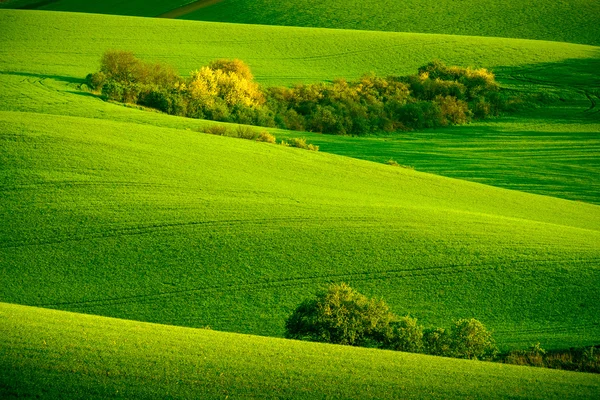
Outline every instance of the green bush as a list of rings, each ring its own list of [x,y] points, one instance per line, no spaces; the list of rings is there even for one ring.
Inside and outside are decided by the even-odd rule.
[[[276,143],[276,139],[275,136],[265,131],[262,131],[256,140],[261,142],[272,143]]]
[[[209,134],[220,136],[227,136],[228,130],[227,126],[223,125],[210,125],[212,126],[207,126],[202,129],[203,132]]]
[[[451,353],[454,357],[472,359],[492,359],[497,355],[498,351],[491,334],[480,321],[473,318],[469,319],[460,319],[455,322],[450,332]]]
[[[286,338],[359,346],[380,344],[387,332],[390,324],[395,318],[383,300],[370,299],[355,291],[347,285],[343,283],[330,285],[327,289],[317,293],[314,299],[304,300],[286,321]]]
[[[443,328],[425,329],[423,336],[423,341],[425,353],[432,355],[449,357],[452,356],[452,350],[453,346],[451,338],[447,330]]]
[[[256,140],[259,136],[259,133],[252,128],[248,126],[244,125],[238,125],[235,130],[235,136],[242,139],[252,140]]]
[[[384,348],[400,351],[418,353],[423,351],[423,327],[417,324],[417,320],[408,316],[399,318],[397,321],[390,322],[389,330],[384,341]]]

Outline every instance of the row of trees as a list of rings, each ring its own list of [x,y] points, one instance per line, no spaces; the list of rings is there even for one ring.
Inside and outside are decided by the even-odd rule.
[[[598,347],[562,350],[546,351],[538,343],[525,350],[514,350],[500,355],[491,334],[482,323],[475,319],[460,319],[454,322],[449,329],[439,328],[424,329],[415,319],[409,316],[399,317],[391,312],[387,304],[382,300],[367,298],[344,283],[331,285],[325,290],[319,291],[314,298],[306,300],[299,305],[286,321],[286,337],[294,339],[386,349],[468,359],[491,360],[514,364],[587,372],[600,373],[600,351]]]
[[[399,317],[392,313],[384,300],[370,299],[355,291],[348,284],[331,284],[328,289],[317,293],[316,297],[302,302],[286,321],[286,337],[296,339],[359,346],[370,347],[451,357],[474,359],[492,359],[499,353],[490,332],[477,319],[458,319],[449,330],[443,328],[427,329],[417,323],[417,320],[409,316]]]
[[[175,115],[288,129],[337,134],[364,134],[372,132],[407,130],[468,123],[472,118],[482,118],[499,113],[506,102],[492,73],[487,70],[445,66],[442,62],[433,62],[419,69],[418,74],[406,77],[378,77],[372,74],[366,75],[355,81],[339,79],[332,82],[263,89],[255,83],[249,67],[240,60],[216,60],[194,72],[186,79],[179,76],[172,67],[145,62],[135,57],[130,51],[107,51],[102,57],[100,71],[87,76],[88,85],[108,99],[151,107]]]

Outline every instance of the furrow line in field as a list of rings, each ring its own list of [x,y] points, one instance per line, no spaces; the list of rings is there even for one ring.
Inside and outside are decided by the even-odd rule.
[[[270,218],[240,219],[234,219],[211,221],[199,221],[179,222],[163,223],[111,229],[102,232],[85,234],[80,236],[72,237],[61,237],[45,240],[39,240],[27,242],[21,241],[6,241],[0,245],[0,249],[5,249],[36,246],[57,245],[67,243],[124,236],[131,236],[148,234],[163,230],[200,226],[215,227],[231,225],[248,225],[252,226],[257,225],[268,225],[279,226],[283,223],[317,224],[322,225],[323,219],[314,222],[304,217],[274,217]],[[367,218],[330,218],[325,219],[328,221],[373,223],[373,219]]]
[[[301,277],[294,277],[246,283],[214,285],[155,293],[134,295],[111,298],[97,299],[66,302],[58,302],[38,304],[33,305],[39,307],[63,307],[88,308],[137,303],[148,303],[198,293],[229,292],[241,292],[249,290],[262,290],[274,288],[297,287],[301,286],[314,285],[318,282],[325,283],[334,282],[348,279],[354,281],[368,281],[398,279],[411,279],[419,277],[462,274],[474,271],[491,270],[505,265],[540,263],[569,264],[574,260],[553,260],[530,260],[522,261],[516,260],[510,263],[484,263],[476,265],[447,265],[416,268],[397,269],[373,272],[369,271],[350,273],[331,274]],[[584,262],[588,263],[600,261],[600,259],[589,259]]]

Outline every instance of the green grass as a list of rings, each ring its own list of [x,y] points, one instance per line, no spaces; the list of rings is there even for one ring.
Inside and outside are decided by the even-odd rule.
[[[548,348],[593,344],[599,335],[597,290],[600,274],[597,262],[600,251],[600,207],[591,205],[515,192],[332,155],[187,131],[92,119],[16,112],[1,112],[3,155],[0,240],[4,281],[0,297],[4,301],[186,326],[211,326],[215,329],[278,336],[283,334],[283,321],[297,304],[327,282],[345,281],[368,295],[383,296],[398,314],[410,312],[427,325],[446,325],[458,317],[478,317],[494,330],[503,348],[539,340]]]
[[[149,114],[104,103],[94,97],[81,92],[78,86],[87,73],[97,70],[101,52],[114,47],[131,50],[145,59],[162,61],[174,65],[184,74],[216,58],[240,58],[249,62],[262,85],[274,85],[331,80],[337,77],[355,78],[372,69],[380,74],[412,74],[420,66],[438,57],[451,64],[483,66],[496,70],[502,85],[526,92],[545,87],[569,101],[545,110],[533,110],[512,118],[504,118],[466,126],[384,138],[355,139],[298,133],[292,135],[309,137],[322,146],[320,150],[380,162],[394,159],[403,164],[413,165],[420,170],[504,187],[600,204],[597,176],[600,168],[597,156],[600,127],[598,109],[584,112],[591,104],[586,94],[598,102],[600,55],[599,47],[535,41],[376,32],[364,32],[255,26],[123,18],[107,16],[38,12],[3,11],[0,16],[7,40],[0,47],[4,57],[0,59],[0,109],[84,116],[178,128],[197,129],[202,123],[153,113]],[[552,157],[547,157],[548,143],[552,143]],[[279,137],[289,136],[287,132],[273,131]]]
[[[82,78],[99,67],[99,60],[104,50],[117,48],[132,51],[142,58],[172,64],[184,75],[216,58],[240,58],[249,64],[261,84],[274,85],[331,80],[338,77],[355,78],[370,71],[383,75],[402,75],[415,73],[417,68],[437,58],[451,65],[497,68],[600,58],[599,47],[539,41],[408,33],[371,32],[208,23],[67,13],[3,10],[0,14],[2,33],[0,71],[12,71]]]
[[[384,0],[335,0],[331,1],[301,0],[274,2],[267,0],[226,0],[182,17],[190,19],[244,23],[369,30],[407,32],[435,33],[536,39],[600,45],[600,4],[595,1],[580,0],[570,1],[536,0],[526,1],[468,0],[459,2],[447,0],[436,1],[410,0],[406,1]]]
[[[395,352],[310,343],[151,324],[55,311],[5,304],[0,304],[0,369],[0,396],[4,398],[24,397],[85,399],[108,398],[282,398],[390,399],[405,398],[476,398],[587,399],[597,397],[600,392],[600,378],[596,375],[418,355]]]
[[[516,40],[217,24],[47,12],[2,11],[0,19],[5,39],[0,46],[0,120],[2,139],[0,256],[3,279],[0,300],[156,322],[280,336],[285,318],[296,305],[318,287],[332,281],[345,281],[368,295],[383,296],[397,313],[411,312],[428,326],[447,325],[457,317],[477,317],[493,329],[502,347],[523,346],[539,340],[548,349],[596,343],[599,336],[598,313],[600,214],[598,206],[520,193],[337,156],[200,134],[193,131],[207,122],[173,117],[106,103],[78,88],[84,75],[97,69],[99,56],[108,48],[128,49],[149,60],[169,61],[184,73],[214,58],[237,57],[248,60],[262,83],[274,84],[356,77],[369,68],[384,74],[405,74],[442,53],[450,63],[503,67],[503,83],[522,88],[540,78],[536,66],[547,66],[557,75],[546,74],[568,98],[567,105],[554,113],[556,119],[502,120],[445,131],[438,137],[431,132],[414,134],[412,144],[393,141],[394,151],[384,153],[385,139],[322,138],[322,149],[380,161],[392,158],[404,165],[412,163],[402,157],[413,145],[417,169],[426,169],[436,152],[448,154],[436,169],[450,171],[455,159],[463,157],[461,169],[488,170],[488,181],[526,186],[530,183],[500,174],[505,163],[514,171],[539,168],[538,177],[554,165],[552,159],[532,160],[546,132],[573,132],[573,137],[563,137],[555,151],[566,151],[565,166],[556,167],[559,179],[556,194],[571,190],[582,199],[592,198],[586,179],[597,185],[597,162],[590,154],[597,145],[597,123],[580,111],[588,101],[572,70],[596,80],[593,67],[599,51],[597,47]],[[520,125],[523,140],[510,136],[509,145],[524,150],[518,159],[489,136],[495,130],[507,135]],[[478,151],[478,128],[489,134],[481,139],[482,154],[474,163],[466,160]],[[465,139],[466,143],[450,143],[451,133]],[[556,126],[563,112],[566,123]],[[381,48],[406,50],[381,52]]]
[[[153,17],[172,10],[191,2],[191,0],[137,0],[133,1],[111,0],[96,1],[68,0],[62,0],[42,2],[34,0],[24,0],[10,1],[10,0],[0,4],[0,8],[16,8],[27,7],[41,10],[64,11],[107,14],[125,15],[149,17]]]

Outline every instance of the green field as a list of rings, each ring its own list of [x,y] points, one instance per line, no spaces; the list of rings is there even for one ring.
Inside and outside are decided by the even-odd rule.
[[[599,47],[518,39],[247,25],[55,12],[0,10],[0,80],[0,301],[43,308],[0,305],[0,363],[0,394],[46,396],[64,391],[66,397],[193,397],[196,392],[215,397],[250,397],[267,389],[279,396],[332,397],[341,390],[346,397],[477,397],[590,398],[599,392],[596,376],[295,342],[189,329],[209,326],[214,330],[282,337],[285,319],[302,300],[330,282],[346,282],[365,295],[383,297],[397,315],[411,314],[427,327],[448,326],[455,319],[476,317],[492,330],[501,349],[523,348],[539,341],[548,350],[599,344],[600,334],[600,196]],[[97,70],[101,53],[112,48],[134,51],[142,59],[172,64],[184,75],[216,58],[239,58],[249,63],[261,85],[282,85],[357,77],[370,70],[382,75],[404,75],[437,57],[449,64],[493,68],[505,88],[526,92],[549,91],[562,100],[540,108],[464,126],[365,138],[329,136],[270,129],[277,137],[304,136],[322,148],[317,152],[199,133],[200,128],[212,122],[187,119],[103,101],[83,88],[84,75]],[[178,326],[161,326],[46,310],[42,307]],[[391,158],[416,170],[381,164]]]
[[[569,101],[547,110],[529,112],[517,119],[505,118],[438,131],[364,140],[301,134],[322,145],[322,150],[380,162],[394,159],[402,164],[413,165],[419,170],[520,190],[578,200],[600,203],[597,176],[600,170],[597,154],[600,130],[599,116],[595,108],[585,113],[599,93],[593,89],[599,86],[600,49],[596,47],[547,42],[451,36],[270,27],[139,19],[74,14],[6,11],[0,15],[7,40],[0,48],[4,56],[0,61],[0,82],[5,89],[0,92],[0,109],[61,114],[146,123],[169,127],[197,129],[200,123],[154,114],[142,113],[103,103],[90,96],[82,96],[77,86],[86,74],[96,70],[102,52],[113,47],[117,36],[121,48],[132,50],[142,58],[174,64],[183,75],[215,58],[242,58],[250,64],[260,83],[274,85],[331,80],[337,77],[353,79],[370,70],[382,75],[414,73],[418,67],[435,58],[441,58],[449,64],[494,67],[505,86],[524,91],[539,90],[539,84],[532,86],[531,81],[540,82]],[[541,156],[538,150],[553,140],[554,150],[562,152],[560,160]],[[555,137],[562,132],[570,133],[558,142]],[[72,29],[80,19],[86,22],[82,27]],[[97,47],[89,47],[88,37]],[[517,147],[521,150],[517,158],[514,151]],[[223,41],[223,37],[233,37],[232,41]],[[385,52],[380,49],[404,49]],[[196,37],[204,38],[200,46]],[[37,40],[42,33],[45,41]],[[275,132],[280,137],[288,134]]]
[[[600,378],[596,375],[443,358],[394,352],[301,342],[150,324],[4,304],[0,304],[0,367],[0,397],[5,398],[29,397],[82,399],[113,398],[257,398],[356,398],[373,399],[422,398],[476,398],[589,399],[600,394]]]
[[[600,2],[584,0],[566,1],[538,0],[523,1],[513,0],[506,1],[490,0],[436,1],[410,0],[406,1],[384,0],[335,0],[331,1],[301,0],[274,2],[267,0],[226,0],[182,17],[189,19],[243,23],[386,31],[432,33],[536,39],[600,45]]]
[[[542,340],[548,348],[592,344],[599,335],[597,298],[600,210],[597,206],[514,192],[347,158],[179,130],[85,118],[2,111],[3,151],[2,248],[4,284],[0,296],[5,301],[187,326],[211,325],[214,329],[282,336],[284,319],[299,301],[318,287],[332,281],[346,281],[370,295],[383,296],[398,313],[411,312],[427,325],[445,325],[455,318],[475,316],[493,328],[502,346]]]
[[[138,16],[153,17],[190,3],[190,0],[136,0],[132,1],[114,0],[93,1],[77,0],[64,0],[50,1],[28,0],[9,0],[0,4],[0,8],[27,8],[43,10],[79,12]]]
[[[435,33],[458,35],[486,36],[535,39],[600,45],[600,4],[594,1],[582,0],[571,1],[533,0],[525,2],[520,1],[474,0],[461,1],[460,5],[448,0],[434,2],[419,0],[412,0],[400,2],[391,0],[371,0],[367,1],[347,0],[320,1],[314,0],[297,0],[282,2],[274,2],[266,0],[223,0],[215,4],[183,16],[182,18],[208,21],[347,29],[406,32]],[[43,10],[66,11],[146,16],[155,16],[192,2],[188,0],[150,1],[111,1],[93,2],[78,0],[62,0],[46,2],[27,0],[7,1],[2,7],[21,7],[25,5]]]

